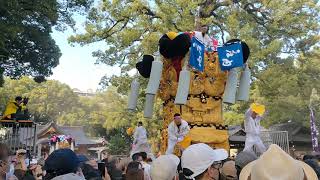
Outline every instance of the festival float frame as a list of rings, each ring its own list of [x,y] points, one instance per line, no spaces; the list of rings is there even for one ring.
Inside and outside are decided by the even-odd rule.
[[[183,141],[184,144],[177,144],[175,148],[175,154],[181,157],[181,147],[185,148],[192,144],[199,143],[205,143],[214,148],[225,148],[228,152],[230,148],[229,141],[228,128],[223,118],[223,98],[228,99],[231,94],[233,99],[240,96],[236,94],[238,73],[235,73],[232,78],[229,70],[237,72],[236,68],[243,67],[245,70],[245,79],[239,81],[244,83],[246,87],[242,87],[241,97],[236,100],[247,100],[250,87],[250,82],[248,85],[248,67],[243,65],[247,59],[249,55],[244,55],[247,57],[236,58],[230,69],[225,69],[221,66],[217,46],[209,50],[198,42],[199,40],[194,36],[195,32],[181,32],[183,33],[168,32],[161,37],[159,41],[159,46],[160,56],[156,58],[161,60],[161,67],[155,72],[161,72],[159,85],[158,82],[159,77],[156,78],[156,83],[151,77],[148,84],[157,84],[153,86],[157,88],[157,97],[163,101],[163,109],[162,111],[163,125],[161,132],[161,145],[160,150],[162,155],[166,152],[168,140],[168,134],[167,129],[172,120],[175,113],[179,113],[185,121],[187,121],[190,127],[190,131],[186,137],[187,141]],[[229,62],[232,61],[232,56],[237,54],[242,55],[243,43],[247,47],[245,43],[239,40],[232,40],[223,46],[227,51],[229,45],[236,46],[237,50],[232,55],[228,54]],[[137,64],[137,68],[140,74],[144,77],[150,77],[152,67],[148,66],[152,62],[144,62],[144,60]],[[231,77],[233,82],[230,87],[226,87],[230,78]],[[224,94],[226,90],[230,91],[229,95]],[[148,119],[152,116],[149,109]],[[241,52],[238,50],[240,44]],[[217,45],[216,40],[213,44]],[[152,94],[154,96],[154,90]]]

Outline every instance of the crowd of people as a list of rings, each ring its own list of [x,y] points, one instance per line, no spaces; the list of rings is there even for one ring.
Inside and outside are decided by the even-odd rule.
[[[101,161],[91,159],[84,155],[78,155],[73,151],[69,149],[62,149],[56,150],[52,153],[44,160],[32,160],[27,164],[25,156],[26,150],[18,150],[15,155],[11,158],[9,148],[4,144],[0,144],[0,180],[82,180],[182,180],[280,180],[319,180],[320,174],[319,157],[310,155],[306,155],[300,160],[294,158],[282,150],[279,146],[272,144],[259,158],[253,153],[246,151],[239,152],[234,159],[229,158],[228,152],[223,149],[215,149],[203,143],[198,143],[190,146],[184,150],[180,158],[172,154],[161,155],[156,158],[154,158],[145,152],[136,153],[129,157],[120,159],[116,157],[109,156]]]
[[[265,111],[264,106],[257,104],[253,104],[245,114],[245,130],[247,135],[244,150],[238,153],[236,157],[230,158],[228,152],[224,149],[215,149],[204,143],[192,144],[182,147],[187,138],[187,135],[190,130],[187,122],[181,118],[180,114],[175,114],[172,121],[168,127],[168,146],[164,155],[160,155],[155,158],[151,152],[147,138],[147,132],[141,121],[135,130],[132,151],[129,157],[120,159],[116,157],[109,156],[100,161],[95,160],[81,154],[77,154],[70,149],[58,149],[54,151],[45,159],[31,159],[26,150],[21,149],[15,152],[15,156],[10,156],[9,148],[4,144],[0,144],[0,180],[38,180],[42,179],[47,180],[104,180],[315,180],[319,179],[320,175],[319,156],[306,155],[297,159],[292,157],[277,145],[272,144],[267,149],[260,138],[260,122],[263,117]],[[179,146],[181,157],[174,155],[175,146]],[[255,146],[260,157],[252,150]]]

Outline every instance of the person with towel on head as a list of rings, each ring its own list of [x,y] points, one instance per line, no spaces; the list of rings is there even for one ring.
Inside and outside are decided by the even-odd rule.
[[[243,151],[249,151],[253,152],[253,146],[255,146],[257,151],[257,152],[262,153],[266,151],[266,148],[262,141],[260,137],[260,131],[261,127],[260,126],[260,122],[262,119],[265,112],[265,107],[266,106],[254,103],[250,107],[245,114],[245,123],[244,123],[246,135],[245,147]]]
[[[183,141],[186,135],[189,133],[190,129],[190,128],[187,122],[181,118],[180,114],[176,113],[174,116],[174,120],[168,125],[168,145],[167,149],[166,154],[173,154],[175,145],[178,143]]]

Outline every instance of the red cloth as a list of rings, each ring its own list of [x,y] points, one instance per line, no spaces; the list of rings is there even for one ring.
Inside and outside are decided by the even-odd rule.
[[[180,71],[182,70],[182,68],[181,63],[183,58],[184,57],[176,57],[172,59],[172,64],[174,68],[176,71],[177,77],[178,82],[179,80]]]

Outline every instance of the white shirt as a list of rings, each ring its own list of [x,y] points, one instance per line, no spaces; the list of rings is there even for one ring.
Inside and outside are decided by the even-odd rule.
[[[145,180],[151,180],[151,176],[150,173],[151,169],[151,165],[150,165],[147,163],[143,161],[141,163],[143,167],[144,171],[144,174]]]
[[[190,130],[190,129],[187,122],[185,120],[181,120],[181,125],[178,127],[173,120],[168,127],[168,139],[172,141],[178,142],[183,140],[186,135],[187,135]]]
[[[135,143],[140,142],[140,143],[143,142],[147,142],[147,133],[146,129],[142,126],[140,126],[136,128],[134,134],[134,141]]]
[[[213,49],[213,39],[210,38],[208,34],[205,34],[205,36],[202,35],[202,32],[198,31],[196,31],[195,30],[194,35],[199,41],[203,43],[206,49],[211,49],[209,48]]]
[[[245,114],[245,124],[244,122],[245,128],[245,132],[250,135],[259,135],[260,133],[260,128],[261,130],[260,124],[260,120],[261,122],[262,117],[257,115],[255,119],[254,120],[251,116],[252,114],[252,110],[250,109],[249,108]]]

